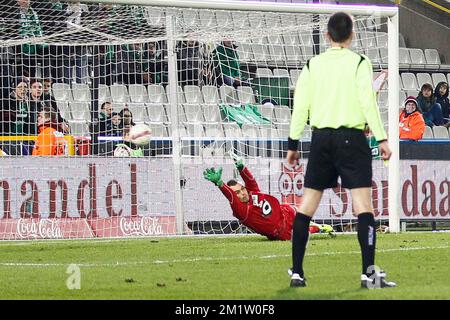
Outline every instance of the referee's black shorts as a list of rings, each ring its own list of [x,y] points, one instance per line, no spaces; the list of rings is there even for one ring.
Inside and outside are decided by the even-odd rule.
[[[319,190],[337,187],[337,180],[340,175],[342,187],[349,189],[367,187],[372,187],[372,158],[370,149],[365,135],[362,130],[347,128],[339,128],[337,129],[326,128],[313,130],[310,150],[305,178],[304,187]]]

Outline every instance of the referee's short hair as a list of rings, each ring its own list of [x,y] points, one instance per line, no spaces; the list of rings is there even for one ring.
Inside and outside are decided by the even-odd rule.
[[[339,43],[343,42],[348,39],[351,35],[353,28],[353,22],[351,17],[347,13],[341,12],[337,12],[331,16],[328,22],[327,29],[328,27],[328,32],[330,36],[333,41]]]

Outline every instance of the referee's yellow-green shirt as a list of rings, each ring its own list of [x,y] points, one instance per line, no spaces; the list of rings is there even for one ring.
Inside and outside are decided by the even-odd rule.
[[[370,61],[366,56],[360,55],[346,48],[334,47],[313,58],[303,68],[296,85],[294,97],[294,106],[290,128],[290,146],[292,141],[297,145],[308,119],[311,127],[320,128],[337,128],[342,127],[359,129],[363,130],[367,122],[377,141],[385,140],[387,136],[382,123],[376,100],[376,94],[372,86],[372,66]]]

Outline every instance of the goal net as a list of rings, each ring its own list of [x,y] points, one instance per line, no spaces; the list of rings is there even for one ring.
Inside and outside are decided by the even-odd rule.
[[[296,80],[306,61],[330,47],[325,37],[327,21],[331,13],[343,9],[353,13],[355,37],[351,49],[369,57],[373,63],[374,79],[388,68],[388,34],[397,32],[395,27],[388,27],[393,10],[377,8],[301,5],[236,3],[227,5],[216,2],[213,9],[203,2],[195,2],[189,7],[181,1],[170,2],[173,7],[164,7],[157,1],[148,1],[148,7],[118,0],[116,4],[69,1],[23,1],[4,1],[0,6],[1,126],[0,146],[3,156],[0,160],[0,239],[124,237],[187,234],[220,234],[253,232],[233,217],[229,204],[218,189],[203,178],[202,172],[208,167],[223,167],[223,179],[240,178],[228,153],[232,151],[241,156],[257,180],[261,190],[274,196],[284,203],[300,204],[303,191],[303,182],[312,132],[308,125],[301,139],[300,150],[302,158],[296,167],[288,167],[284,162]],[[326,191],[315,222],[331,224],[338,230],[352,230],[354,220],[349,190],[338,188]],[[374,145],[373,205],[380,224],[388,220],[388,180],[388,168],[377,157]],[[396,69],[389,73],[390,79],[377,93],[383,124],[396,123],[398,113],[398,74]],[[140,123],[146,123],[153,132],[149,144],[137,146],[130,139],[130,127]],[[393,70],[397,62],[390,61]]]

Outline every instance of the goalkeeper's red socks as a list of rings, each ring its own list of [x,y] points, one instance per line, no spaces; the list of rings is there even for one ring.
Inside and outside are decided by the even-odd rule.
[[[358,229],[357,234],[359,243],[361,248],[362,260],[362,274],[365,274],[370,277],[374,270],[375,257],[376,237],[375,220],[373,214],[369,212],[365,213],[358,214]],[[370,271],[368,270],[372,265],[372,269]]]
[[[293,225],[292,247],[293,269],[293,273],[299,274],[301,278],[304,278],[303,262],[305,251],[309,236],[309,228],[311,217],[305,215],[301,213],[297,213]]]

